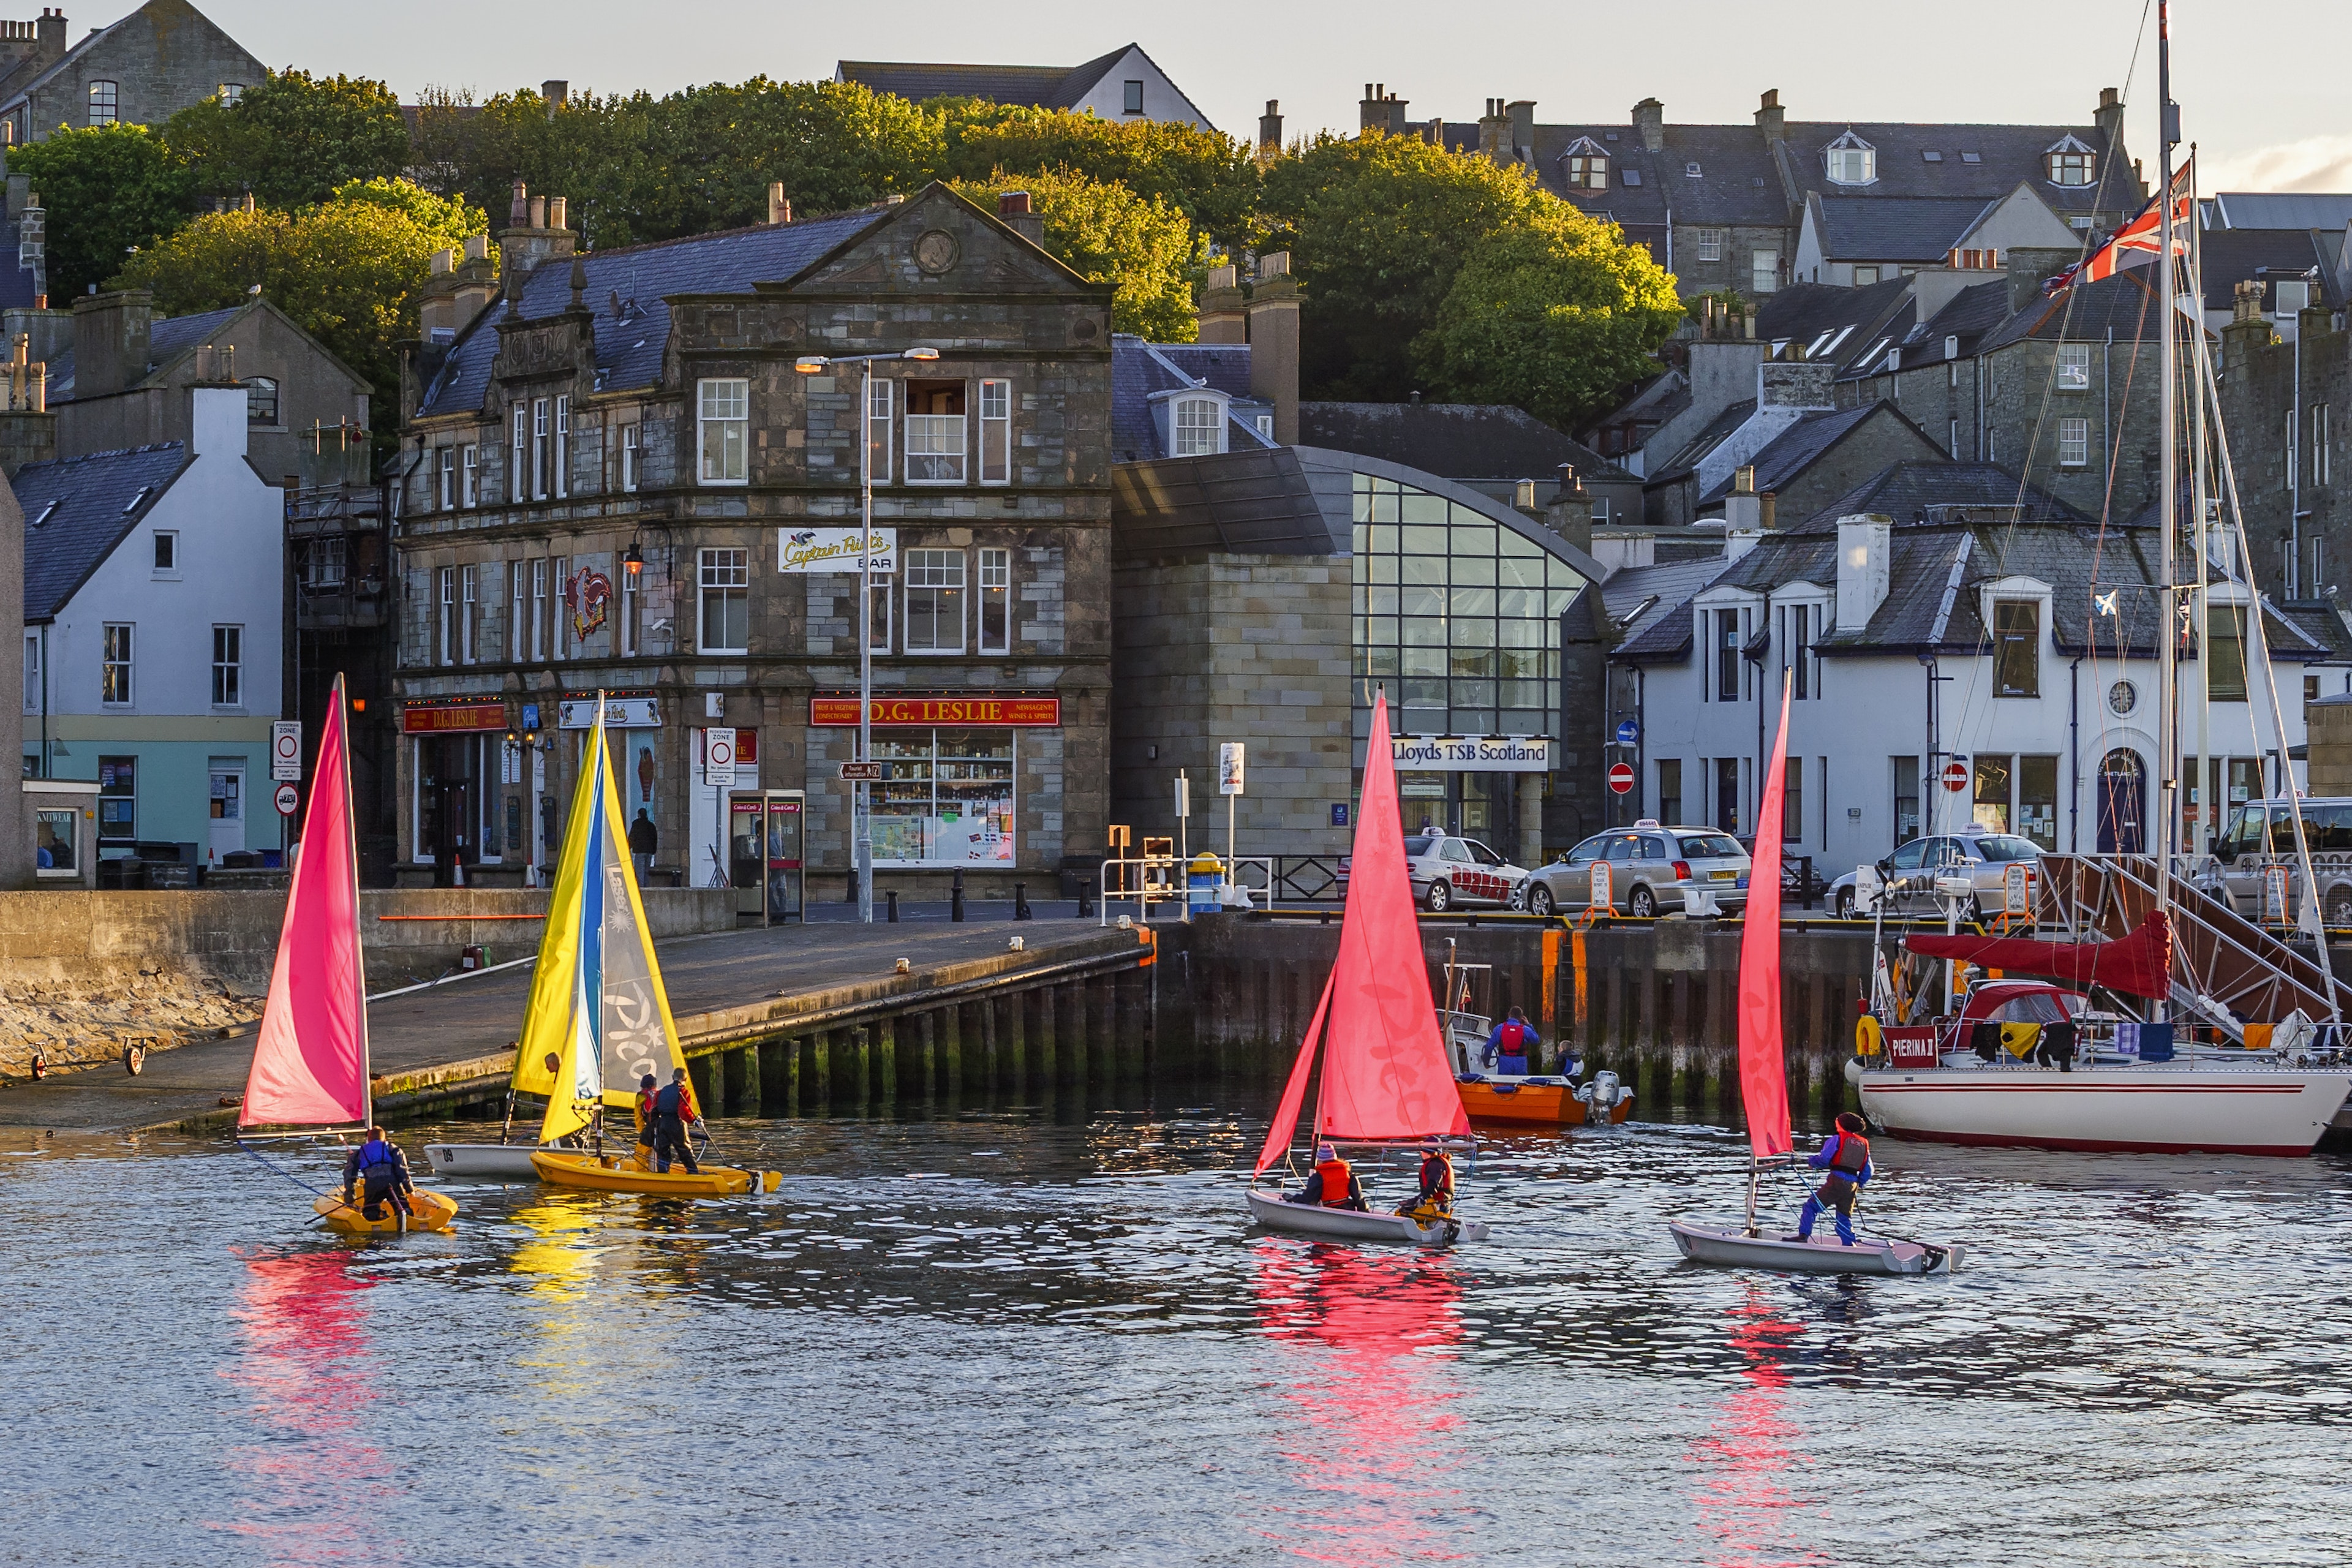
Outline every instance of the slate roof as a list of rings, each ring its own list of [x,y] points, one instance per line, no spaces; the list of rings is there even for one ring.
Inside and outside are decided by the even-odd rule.
[[[2341,232],[2352,219],[2352,193],[2219,193],[2200,203],[2200,216],[2208,226],[2208,237],[2215,230],[2240,229],[2332,229]]]
[[[1750,458],[1757,492],[1779,492],[1853,431],[1879,414],[1899,420],[1903,417],[1891,403],[1882,400],[1853,408],[1822,411],[1806,410],[1796,421],[1769,442]],[[1696,502],[1703,508],[1729,495],[1736,477],[1727,475]]]
[[[1805,345],[1808,358],[1826,357],[1843,366],[1851,363],[1874,345],[1890,337],[1899,339],[1911,325],[1913,279],[1897,276],[1859,288],[1801,282],[1789,284],[1765,298],[1757,313],[1757,331],[1762,341]],[[1839,328],[1853,328],[1842,337],[1836,336]]]
[[[2227,311],[2233,309],[2235,283],[2263,276],[2264,311],[2275,310],[2275,282],[2282,278],[2299,278],[2316,268],[2318,297],[2333,309],[2343,309],[2347,301],[2338,267],[2344,238],[2342,230],[2238,228],[2208,229],[2199,237],[2200,260],[2205,285],[2203,305],[2207,310]]]
[[[2030,337],[2053,341],[2096,342],[2111,339],[2117,343],[2137,342],[2144,331],[2152,341],[2159,336],[2160,320],[2154,268],[2143,267],[2124,271],[2103,280],[2070,288],[2054,296],[2041,297],[1990,333],[1981,341],[1978,352],[1987,353]]]
[[[1611,218],[1632,228],[1664,229],[1670,207],[1678,225],[1786,226],[1790,222],[1790,201],[1759,134],[1749,125],[1665,125],[1663,151],[1645,150],[1638,130],[1622,121],[1612,124],[1535,126],[1533,150],[1537,174],[1547,187],[1589,214]],[[1611,156],[1610,188],[1600,192],[1565,187],[1567,149],[1586,137]],[[1641,176],[1639,186],[1624,183],[1628,170]],[[1469,125],[1468,146],[1477,146],[1477,129]]]
[[[1153,395],[1203,384],[1254,409],[1266,405],[1253,397],[1250,387],[1251,346],[1227,343],[1154,344],[1132,334],[1113,334],[1111,430],[1114,463],[1144,462],[1160,458],[1159,429],[1153,412]],[[1251,425],[1236,416],[1229,420],[1228,447],[1266,446]]]
[[[869,226],[887,220],[896,209],[887,205],[800,223],[760,226],[582,254],[588,279],[584,300],[593,315],[600,386],[617,389],[652,385],[659,377],[670,326],[669,294],[750,293],[756,282],[786,280]],[[434,374],[419,407],[419,416],[477,411],[482,407],[498,347],[497,322],[507,318],[508,299],[503,293],[467,327]],[[540,267],[524,283],[520,314],[525,318],[551,316],[570,308],[570,265],[560,261]],[[616,294],[623,303],[616,317],[611,300]]]
[[[858,82],[877,92],[893,94],[918,102],[939,97],[969,97],[1005,104],[1059,110],[1071,108],[1099,85],[1129,52],[1144,52],[1133,42],[1072,68],[915,62],[837,61],[836,80]],[[1184,100],[1198,117],[1198,108]]]
[[[1832,259],[1940,262],[1996,202],[1972,197],[1911,197],[1872,195],[1815,195],[1808,196],[1808,204],[1818,215],[1818,230],[1824,256]]]
[[[1301,443],[1372,456],[1457,480],[1551,479],[1562,464],[1573,466],[1580,478],[1632,480],[1633,476],[1581,443],[1514,405],[1485,405],[1306,402],[1298,407]]]
[[[1205,456],[1118,463],[1113,469],[1113,546],[1116,558],[1144,558],[1196,553],[1289,554],[1320,556],[1349,552],[1353,542],[1335,540],[1294,447],[1261,447]]]
[[[1683,477],[1756,413],[1758,405],[1754,398],[1728,405],[1659,467],[1656,472],[1644,478],[1645,486],[1654,487]]]
[[[25,517],[25,618],[29,622],[52,620],[104,560],[140,522],[193,459],[184,443],[171,442],[25,466],[10,483]]]
[[[251,305],[241,305],[216,310],[155,320],[151,327],[150,368],[161,368],[188,351],[201,346]]]
[[[1953,509],[1980,509],[1999,514],[1997,521],[2014,517],[2021,521],[2085,522],[2093,521],[2069,504],[2020,479],[2014,473],[1990,462],[1919,461],[1894,463],[1808,518],[1783,523],[1789,533],[1833,532],[1838,519],[1860,513],[1882,514],[1900,527],[1927,521],[1932,510],[1948,518]]]
[[[1776,153],[1791,188],[1884,201],[1889,198],[1972,198],[1985,204],[2009,195],[2021,182],[2028,183],[2057,214],[2127,211],[2139,204],[2127,166],[2116,167],[2105,134],[2095,125],[1948,124],[1790,121]],[[1875,180],[1867,186],[1834,186],[1826,177],[1825,152],[1831,143],[1850,132],[1876,150]],[[2081,187],[2060,186],[2046,180],[2045,152],[2070,135],[2099,154],[2099,183]],[[1939,160],[1929,163],[1924,153],[1940,153]],[[1976,153],[1974,163],[1963,154]]]
[[[1603,603],[1612,618],[1622,619],[1639,610],[1640,614],[1622,628],[1628,643],[1659,629],[1664,618],[1675,616],[1675,625],[1680,627],[1684,647],[1690,640],[1690,622],[1687,615],[1676,616],[1701,591],[1733,564],[1723,555],[1669,563],[1623,569],[1607,578],[1602,584]]]

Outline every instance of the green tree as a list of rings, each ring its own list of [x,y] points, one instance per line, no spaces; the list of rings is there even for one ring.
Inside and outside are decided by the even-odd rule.
[[[186,164],[196,197],[236,199],[248,190],[263,206],[292,207],[319,203],[345,182],[396,176],[411,161],[410,137],[397,100],[384,83],[362,78],[318,77],[291,68],[269,73],[232,104],[215,97],[182,110],[163,127],[163,140]]]
[[[1184,213],[1197,229],[1232,249],[1254,244],[1258,235],[1259,168],[1248,146],[1216,132],[1158,121],[1111,121],[1092,114],[945,99],[932,104],[943,113],[944,170],[953,177],[975,180],[999,174],[1015,176],[1065,170],[1123,185],[1140,196],[1162,200]]]
[[[1089,281],[1114,283],[1112,329],[1158,342],[1191,342],[1198,333],[1192,287],[1205,257],[1182,213],[1163,200],[1143,198],[1122,185],[1068,172],[1023,174],[1015,183],[1031,194],[1033,208],[1042,218],[1045,249]],[[959,193],[992,214],[998,191],[1007,187],[1008,178],[1001,174],[988,180],[950,182]]]
[[[47,210],[46,264],[49,292],[61,303],[113,277],[132,252],[150,246],[185,222],[191,195],[185,171],[161,139],[143,125],[120,123],[84,129],[59,128],[48,140],[7,148],[7,173],[26,177]]]
[[[1685,318],[1673,279],[1643,247],[1626,245],[1620,228],[1549,197],[1525,223],[1488,237],[1466,255],[1431,326],[1413,343],[1414,359],[1438,394],[1454,401],[1510,404],[1563,428],[1606,405],[1612,392],[1654,367],[1653,354]]]

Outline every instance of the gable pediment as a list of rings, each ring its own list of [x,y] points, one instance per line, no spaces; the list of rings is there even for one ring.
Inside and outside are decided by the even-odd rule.
[[[1097,288],[1033,246],[994,216],[936,183],[894,208],[792,279],[761,286],[796,292],[868,291],[888,294],[996,292],[1087,295]]]

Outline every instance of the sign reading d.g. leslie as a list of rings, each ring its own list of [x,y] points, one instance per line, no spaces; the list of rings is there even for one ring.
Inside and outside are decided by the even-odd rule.
[[[961,697],[877,697],[872,700],[871,723],[877,726],[1058,727],[1061,719],[1058,697],[1002,697],[984,694]],[[815,726],[856,726],[858,721],[858,699],[853,696],[813,696],[809,721]]]
[[[507,728],[506,706],[501,700],[485,702],[465,702],[431,705],[410,704],[402,711],[403,731],[409,734],[502,731]]]

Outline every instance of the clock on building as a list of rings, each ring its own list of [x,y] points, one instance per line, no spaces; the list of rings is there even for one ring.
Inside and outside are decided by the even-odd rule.
[[[2127,679],[2118,679],[2110,687],[2106,700],[2111,712],[2119,717],[2130,715],[2135,710],[2139,697],[2136,685]]]

